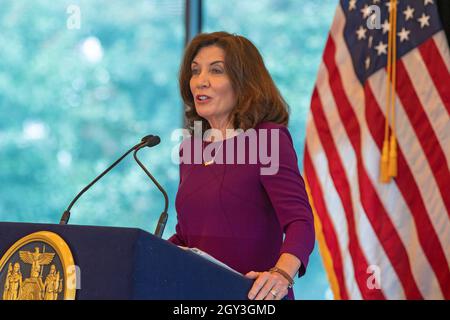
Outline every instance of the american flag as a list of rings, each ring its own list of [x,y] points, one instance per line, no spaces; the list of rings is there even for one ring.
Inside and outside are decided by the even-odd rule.
[[[397,46],[395,102],[398,174],[388,183],[380,183],[380,157],[384,138],[386,115],[388,37],[390,24],[389,15],[392,5],[390,0],[340,0],[325,48],[311,102],[311,109],[308,119],[304,163],[304,174],[315,215],[317,236],[321,253],[334,296],[338,299],[450,299],[450,174],[449,170],[450,152],[450,59],[449,48],[434,0],[397,0],[397,20],[396,39]],[[366,20],[381,17],[379,28],[371,28]],[[371,16],[373,5],[379,7],[381,16]]]

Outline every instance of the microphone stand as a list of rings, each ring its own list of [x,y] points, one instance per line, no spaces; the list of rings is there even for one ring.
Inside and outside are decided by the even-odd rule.
[[[136,161],[146,174],[149,177],[162,193],[165,199],[165,205],[164,210],[161,214],[155,232],[155,236],[161,238],[163,234],[168,217],[168,197],[166,192],[165,191],[157,181],[150,173],[141,162],[137,157],[137,152],[142,148],[146,146],[146,144],[145,144],[135,149],[133,156]]]
[[[72,201],[68,207],[64,212],[60,220],[60,225],[65,225],[68,223],[71,214],[70,211],[72,207],[79,198],[93,185],[106,174],[121,161],[130,153],[134,150],[137,149],[137,150],[141,148],[146,145],[146,141],[141,141],[140,143],[134,146],[129,150],[121,157],[109,167],[101,174],[94,180],[82,190],[79,193]]]

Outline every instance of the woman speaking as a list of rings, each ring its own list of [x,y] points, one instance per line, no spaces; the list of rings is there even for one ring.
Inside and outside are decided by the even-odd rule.
[[[168,240],[179,246],[195,247],[204,251],[255,281],[248,295],[248,299],[267,300],[294,299],[292,287],[296,275],[301,276],[305,273],[309,258],[314,246],[314,223],[303,180],[300,174],[291,136],[287,128],[289,116],[288,107],[274,83],[256,47],[245,37],[222,32],[197,35],[186,48],[180,70],[179,81],[181,95],[185,105],[188,129],[193,134],[181,143],[180,181],[176,199],[177,220],[176,233]],[[193,132],[200,125],[201,135]],[[210,155],[206,150],[213,150]]]

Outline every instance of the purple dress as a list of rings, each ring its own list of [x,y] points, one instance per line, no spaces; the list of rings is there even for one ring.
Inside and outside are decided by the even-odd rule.
[[[183,141],[179,154],[186,163],[180,163],[180,183],[176,198],[177,219],[176,233],[168,240],[177,245],[199,248],[243,274],[252,271],[266,271],[274,266],[282,253],[289,253],[299,258],[302,263],[298,276],[305,274],[309,258],[314,246],[314,222],[303,180],[298,169],[297,158],[289,131],[285,126],[270,122],[263,122],[255,128],[252,142],[247,132],[225,140],[206,144],[198,139],[190,138]],[[215,163],[207,166],[195,163],[194,149],[216,148]],[[262,174],[262,168],[266,168],[266,174]],[[205,161],[212,160],[205,155]],[[258,156],[256,162],[254,156],[255,152]],[[292,297],[292,289],[288,295]],[[271,156],[272,162],[267,161]]]

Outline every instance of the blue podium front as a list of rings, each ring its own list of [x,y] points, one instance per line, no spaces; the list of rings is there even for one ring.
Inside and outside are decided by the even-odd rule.
[[[192,252],[181,249],[140,229],[67,225],[12,223],[0,223],[0,299],[12,300],[21,298],[38,300],[75,299],[109,299],[206,300],[237,300],[246,299],[253,281],[201,257]]]

